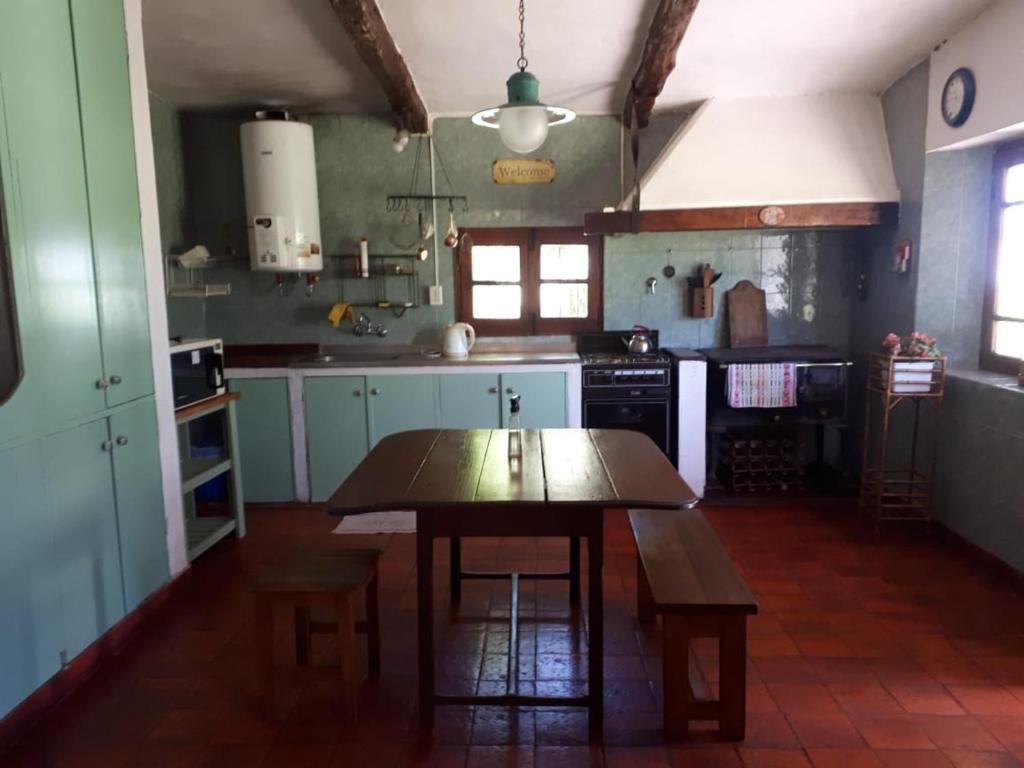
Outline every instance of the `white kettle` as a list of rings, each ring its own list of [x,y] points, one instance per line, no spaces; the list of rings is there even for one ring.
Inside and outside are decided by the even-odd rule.
[[[460,322],[445,326],[444,333],[443,353],[445,357],[454,358],[466,358],[475,344],[476,338],[474,327],[466,323]]]

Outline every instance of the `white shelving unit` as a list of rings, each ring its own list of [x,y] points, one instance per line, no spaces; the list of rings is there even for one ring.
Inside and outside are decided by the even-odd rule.
[[[185,498],[185,520],[188,560],[192,561],[226,536],[233,532],[240,539],[246,533],[241,472],[238,451],[237,424],[235,414],[235,401],[240,397],[238,393],[228,393],[213,399],[176,411],[176,421],[179,427],[180,444],[183,455],[181,459],[182,492]],[[190,422],[216,413],[222,413],[226,453],[219,456],[191,457]],[[193,492],[207,482],[223,475],[229,475],[229,499],[230,515],[197,515]]]

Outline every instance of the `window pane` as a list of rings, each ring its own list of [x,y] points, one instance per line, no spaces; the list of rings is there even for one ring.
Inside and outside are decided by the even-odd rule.
[[[542,244],[540,250],[540,279],[545,280],[588,280],[589,262],[589,247],[585,244]]]
[[[520,285],[475,285],[472,290],[473,314],[474,319],[517,319],[521,317],[522,292]]]
[[[584,283],[543,283],[540,287],[540,315],[544,318],[586,318],[588,314],[588,285]]]
[[[520,250],[518,246],[492,245],[474,245],[471,253],[472,281],[499,282],[506,282],[515,283],[520,281]]]
[[[1024,359],[1024,323],[1011,321],[998,321],[994,323],[993,346],[993,351],[997,354],[1019,359]]]
[[[1024,205],[1016,205],[1003,210],[996,273],[996,315],[1024,319]]]
[[[1008,167],[1005,178],[1004,199],[1007,202],[1020,202],[1024,201],[1024,163]]]

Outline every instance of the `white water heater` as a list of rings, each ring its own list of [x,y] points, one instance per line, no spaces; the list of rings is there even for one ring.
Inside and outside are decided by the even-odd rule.
[[[312,126],[292,120],[286,112],[270,113],[258,112],[255,120],[242,124],[240,130],[251,266],[253,270],[277,272],[320,272],[323,266],[313,134]]]

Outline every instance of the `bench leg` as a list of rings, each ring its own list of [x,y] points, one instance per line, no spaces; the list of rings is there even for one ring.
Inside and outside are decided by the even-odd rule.
[[[379,677],[381,663],[380,640],[378,576],[376,571],[366,588],[366,623],[367,645],[368,666],[370,677]]]
[[[653,597],[644,567],[638,554],[636,558],[637,582],[637,594],[638,620],[642,623],[652,623],[656,621],[656,616]]]
[[[349,721],[355,721],[357,710],[357,681],[355,677],[354,662],[354,625],[349,594],[338,594],[335,598],[340,680],[343,717]]]
[[[310,626],[310,608],[306,605],[297,605],[294,609],[295,643],[295,654],[297,666],[305,666],[309,664],[311,627]]]
[[[260,667],[264,683],[266,713],[272,720],[276,715],[276,681],[274,663],[274,615],[272,598],[265,595],[255,595],[255,626],[258,639]]]
[[[742,741],[745,735],[746,681],[746,616],[723,617],[720,641],[720,728],[724,738],[733,741]]]
[[[663,719],[665,735],[670,739],[686,739],[689,731],[691,689],[690,685],[689,664],[690,635],[686,625],[685,617],[674,615],[663,615],[663,690],[664,702]]]

